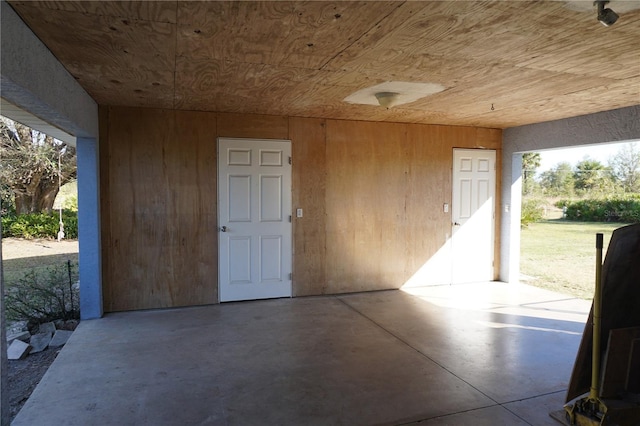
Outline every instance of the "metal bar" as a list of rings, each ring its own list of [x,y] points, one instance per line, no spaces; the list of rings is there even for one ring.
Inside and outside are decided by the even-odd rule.
[[[601,351],[600,347],[601,341],[601,309],[602,287],[601,282],[602,264],[603,242],[603,233],[596,233],[596,262],[595,289],[593,307],[593,336],[592,359],[592,378],[589,399],[593,401],[599,400],[600,370],[600,359]]]

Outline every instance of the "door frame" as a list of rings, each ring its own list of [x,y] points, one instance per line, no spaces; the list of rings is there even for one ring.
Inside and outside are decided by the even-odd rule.
[[[259,143],[262,142],[283,142],[289,144],[289,157],[288,161],[291,166],[292,162],[291,159],[292,151],[292,142],[288,139],[249,138],[226,137],[220,136],[216,138],[216,175],[217,179],[216,190],[216,198],[217,204],[216,215],[217,246],[218,280],[218,303],[225,303],[221,299],[223,279],[222,281],[221,248],[221,240],[220,236],[221,230],[221,226],[226,226],[221,223],[222,215],[221,210],[222,205],[220,187],[221,181],[221,172],[220,163],[223,158],[220,152],[221,141],[242,141]],[[284,215],[289,217],[288,223],[289,233],[289,237],[290,257],[289,261],[290,271],[282,273],[288,274],[289,287],[287,295],[277,297],[293,297],[293,258],[294,254],[293,241],[293,220],[292,216],[293,202],[293,175],[292,166],[289,169],[289,198],[290,208],[288,212],[284,210]],[[264,298],[257,298],[255,299],[244,299],[247,300],[264,300]],[[235,300],[227,300],[230,302]]]

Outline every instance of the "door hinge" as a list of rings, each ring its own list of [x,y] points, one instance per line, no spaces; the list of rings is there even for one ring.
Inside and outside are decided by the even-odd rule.
[[[290,224],[292,221],[292,217],[293,216],[289,215],[289,220]]]
[[[292,280],[292,273],[289,273],[288,276],[289,280]]]
[[[289,165],[292,165],[292,157],[290,156],[289,155],[288,160]]]

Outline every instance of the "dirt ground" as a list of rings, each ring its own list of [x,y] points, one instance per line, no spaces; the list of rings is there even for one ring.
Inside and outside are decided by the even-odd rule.
[[[60,242],[42,239],[30,240],[11,238],[2,238],[2,256],[5,279],[30,268],[50,264],[68,258],[77,260],[78,240],[64,240]],[[9,360],[8,365],[8,374],[11,420],[15,417],[29,397],[61,349],[56,348],[30,355],[22,360]]]
[[[39,239],[28,240],[19,238],[2,238],[2,256],[3,260],[10,260],[14,259],[56,255],[61,254],[78,253],[78,240],[63,240],[59,242],[55,240]]]
[[[53,240],[39,239],[29,240],[14,238],[2,238],[2,251],[5,287],[9,287],[15,282],[25,276],[25,274],[31,271],[42,273],[46,273],[48,269],[54,266],[59,266],[70,261],[75,265],[78,261],[78,240],[63,240],[60,242]]]
[[[11,420],[13,420],[27,400],[48,369],[51,364],[55,359],[59,352],[60,348],[50,349],[34,354],[28,356],[22,360],[9,360],[8,365],[10,408]]]

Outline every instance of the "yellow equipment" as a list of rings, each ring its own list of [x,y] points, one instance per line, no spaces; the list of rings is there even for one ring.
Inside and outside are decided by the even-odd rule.
[[[618,229],[613,233],[604,265],[602,261],[603,245],[603,234],[596,234],[596,272],[594,300],[576,360],[567,395],[567,403],[561,411],[550,413],[551,417],[566,425],[591,426],[640,426],[640,223]],[[583,394],[587,381],[589,360],[591,365],[589,394]],[[608,339],[603,346],[604,336]]]

